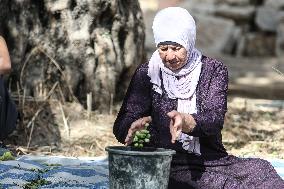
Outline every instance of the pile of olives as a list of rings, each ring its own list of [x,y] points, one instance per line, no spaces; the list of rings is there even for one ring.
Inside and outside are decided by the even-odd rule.
[[[144,145],[144,143],[146,143],[150,142],[150,138],[151,136],[148,130],[147,129],[148,125],[149,127],[149,123],[146,123],[145,125],[145,129],[136,131],[134,135],[133,143],[134,147],[143,147]]]

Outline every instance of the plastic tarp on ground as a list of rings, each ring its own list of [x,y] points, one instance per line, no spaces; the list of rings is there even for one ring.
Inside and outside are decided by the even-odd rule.
[[[71,158],[56,156],[23,156],[14,161],[4,161],[0,162],[0,188],[17,188],[21,189],[29,186],[34,185],[41,180],[41,184],[37,184],[38,188],[47,188],[82,189],[108,189],[108,161],[106,157],[90,158]]]
[[[72,158],[56,156],[27,156],[20,156],[17,160],[0,162],[0,188],[6,189],[11,188],[23,188],[30,184],[35,184],[39,180],[43,181],[38,188],[79,189],[108,189],[108,162],[107,157],[83,158]],[[284,179],[284,160],[278,159],[266,159],[273,165],[280,176]]]

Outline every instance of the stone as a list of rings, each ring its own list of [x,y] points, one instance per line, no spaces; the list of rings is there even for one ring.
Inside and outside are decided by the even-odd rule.
[[[282,0],[265,0],[264,6],[269,7],[271,7],[278,10],[284,10],[284,1]]]
[[[224,47],[222,52],[226,54],[229,54],[234,56],[235,55],[236,55],[237,46],[239,45],[240,40],[242,37],[242,29],[239,27],[237,25],[232,33],[231,37],[228,40],[228,41]]]
[[[246,97],[266,99],[283,99],[284,95],[283,75],[281,75],[273,69],[278,63],[278,59],[275,57],[238,57],[238,58],[230,56],[222,55],[215,55],[215,58],[225,63],[228,68],[229,76],[229,94]],[[279,70],[283,71],[282,69]]]
[[[192,1],[184,1],[178,5],[188,10],[192,16],[201,14],[202,15],[210,15],[215,13],[215,6],[214,1],[209,1],[203,0],[205,1],[199,1],[196,0]]]
[[[276,54],[279,58],[283,59],[284,57],[284,22],[280,24],[279,24],[277,28],[276,47]]]
[[[233,21],[229,19],[213,17],[204,16],[202,15],[198,15],[197,17],[196,15],[197,35],[196,45],[202,52],[206,53],[217,52],[222,53],[226,47],[231,46],[227,43],[232,43],[232,35],[233,37],[235,30],[236,32],[236,27]]]
[[[276,36],[263,33],[246,33],[244,37],[244,48],[242,52],[241,53],[242,56],[249,56],[247,57],[256,56],[274,56],[275,54],[275,37]]]
[[[252,19],[253,21],[253,16],[255,12],[255,7],[253,6],[237,6],[223,5],[219,5],[221,6],[216,7],[215,15],[231,19],[237,22],[244,22],[246,23],[251,21]]]
[[[217,0],[217,3],[220,4],[226,4],[236,6],[246,6],[250,4],[250,0]]]
[[[278,21],[278,11],[275,9],[274,8],[261,6],[262,7],[258,7],[256,13],[255,22],[258,28],[260,28],[262,31],[275,32],[277,27]]]

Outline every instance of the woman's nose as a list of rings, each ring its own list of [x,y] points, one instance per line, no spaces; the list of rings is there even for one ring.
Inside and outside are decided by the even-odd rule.
[[[176,57],[174,51],[170,50],[168,50],[167,53],[166,58],[167,56],[167,61],[170,61],[175,59]]]

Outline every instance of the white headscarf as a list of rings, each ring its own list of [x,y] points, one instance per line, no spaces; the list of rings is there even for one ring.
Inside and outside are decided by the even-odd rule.
[[[149,62],[148,76],[151,78],[151,82],[153,85],[153,89],[160,94],[162,94],[162,80],[163,82],[163,86],[169,98],[178,100],[177,111],[190,114],[197,113],[196,100],[196,90],[202,66],[201,59],[201,52],[194,48],[196,36],[196,26],[194,20],[187,10],[179,7],[169,7],[158,12],[154,19],[152,27],[156,45],[162,42],[169,41],[177,43],[183,46],[187,52],[187,62],[184,67],[176,71],[173,71],[165,67],[159,55],[158,50],[154,52]],[[182,133],[178,140],[183,143],[182,147],[190,153],[200,154],[200,149],[199,138]]]

